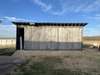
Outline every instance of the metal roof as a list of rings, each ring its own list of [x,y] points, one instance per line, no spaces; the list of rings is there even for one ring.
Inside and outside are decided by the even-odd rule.
[[[42,23],[38,23],[26,22],[12,22],[13,24],[18,25],[27,25],[40,26],[84,26],[88,24],[89,23],[48,23],[50,22],[46,23],[44,23],[40,22]]]

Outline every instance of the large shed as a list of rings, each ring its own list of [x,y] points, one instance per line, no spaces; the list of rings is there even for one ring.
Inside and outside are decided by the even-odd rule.
[[[83,31],[83,27],[88,23],[39,23],[23,22],[13,22],[13,24],[15,24],[17,28],[16,39],[17,40],[16,43],[16,49],[33,50],[69,50],[82,49],[82,43]]]

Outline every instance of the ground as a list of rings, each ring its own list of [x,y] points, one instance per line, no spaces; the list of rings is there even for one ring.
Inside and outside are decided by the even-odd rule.
[[[16,66],[16,70],[15,68],[9,75],[100,75],[100,52],[96,50],[92,49],[88,49],[87,51],[86,49],[82,51],[65,51],[55,52],[53,53],[49,51],[50,52],[46,52],[34,51],[33,54],[30,50],[30,52],[24,52],[18,55],[22,57],[23,56],[26,60],[27,58],[27,62],[21,65]],[[14,56],[19,54],[18,53],[18,52],[14,54]],[[30,53],[30,57],[29,55]]]
[[[8,72],[8,74],[6,75],[100,75],[100,52],[96,49],[85,49],[81,51],[69,51],[71,50],[67,51],[22,51],[24,50],[15,52],[12,56],[1,56],[0,59],[0,74],[2,74]],[[19,57],[24,60],[20,60],[19,62]],[[16,58],[17,56],[17,60]],[[25,60],[27,61],[24,61]]]

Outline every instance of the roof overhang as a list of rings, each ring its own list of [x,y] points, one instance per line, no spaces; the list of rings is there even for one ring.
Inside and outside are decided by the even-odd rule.
[[[26,22],[12,22],[13,24],[18,25],[26,25],[39,26],[84,26],[88,24],[89,23],[38,23]]]

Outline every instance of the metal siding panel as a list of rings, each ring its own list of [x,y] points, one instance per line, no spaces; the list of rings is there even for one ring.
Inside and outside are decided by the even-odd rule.
[[[24,49],[32,49],[32,41],[31,43],[32,39],[31,27],[29,26],[30,27],[25,27],[24,30]]]
[[[60,27],[46,26],[36,27],[33,26],[25,28],[25,37],[24,48],[27,49],[50,49],[48,50],[57,49],[79,49],[81,48],[81,44],[80,41],[81,43],[81,38],[82,34],[81,33],[81,29],[76,27],[77,28],[71,27]]]
[[[50,31],[49,36],[50,40],[49,38],[50,45],[49,43],[49,49],[58,49],[58,42],[57,44],[58,41],[57,36],[58,38],[58,34],[57,31],[58,33],[58,28],[56,27],[50,27],[49,33]]]
[[[40,37],[39,41],[40,39],[40,44],[39,49],[47,49],[47,44],[45,43],[47,40],[47,28],[41,27],[40,32]]]

